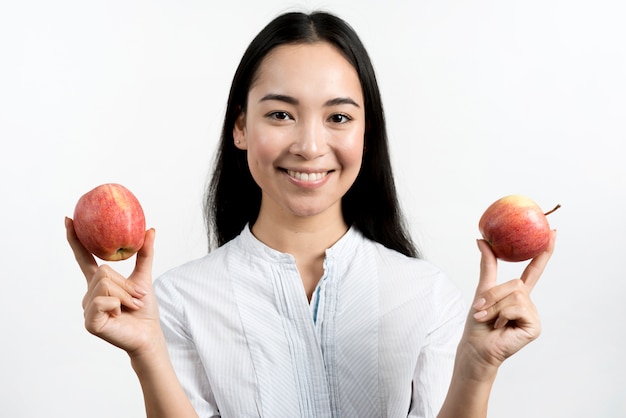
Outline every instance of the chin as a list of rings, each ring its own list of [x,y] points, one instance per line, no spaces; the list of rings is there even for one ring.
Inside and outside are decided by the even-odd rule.
[[[342,216],[340,206],[330,205],[331,206],[321,205],[320,206],[319,202],[314,202],[314,204],[293,205],[288,207],[288,211],[294,216],[302,218],[310,218],[322,215],[329,215],[335,212],[340,216]]]
[[[291,208],[290,211],[291,214],[297,217],[303,218],[307,218],[316,216],[324,213],[324,210],[322,210],[315,208],[299,208],[297,209]]]

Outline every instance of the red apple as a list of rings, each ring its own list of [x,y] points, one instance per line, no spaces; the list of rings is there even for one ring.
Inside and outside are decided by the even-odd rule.
[[[550,238],[550,227],[546,216],[560,207],[560,204],[546,214],[531,198],[521,195],[510,195],[499,199],[489,206],[480,219],[479,224],[479,230],[482,236],[491,246],[496,257],[504,261],[516,262],[523,261],[533,258],[543,252],[549,244]]]
[[[146,228],[144,212],[137,198],[125,187],[119,184],[110,183],[100,185],[80,197],[75,207],[74,214],[74,227],[77,237],[87,250],[101,259],[107,261],[117,261],[127,259],[137,252],[143,246]]]

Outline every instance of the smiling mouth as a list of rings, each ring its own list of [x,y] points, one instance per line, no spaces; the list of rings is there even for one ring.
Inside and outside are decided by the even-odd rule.
[[[310,173],[294,171],[295,170],[286,170],[287,174],[291,177],[300,181],[305,182],[313,182],[321,180],[329,174],[329,171]]]

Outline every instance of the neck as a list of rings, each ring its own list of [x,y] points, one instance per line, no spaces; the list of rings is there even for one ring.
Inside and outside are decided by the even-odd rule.
[[[347,232],[348,228],[339,209],[338,213],[303,217],[286,216],[285,214],[265,211],[261,210],[257,219],[251,229],[256,238],[275,250],[290,254],[295,258],[296,264],[301,277],[306,294],[310,300],[317,284],[323,275],[323,267],[325,256],[325,251],[333,245]]]
[[[314,219],[306,218],[272,220],[261,213],[252,227],[253,234],[261,241],[275,250],[292,254],[297,260],[298,256],[306,257],[307,255],[322,254],[342,237],[349,228],[341,217],[332,219]]]

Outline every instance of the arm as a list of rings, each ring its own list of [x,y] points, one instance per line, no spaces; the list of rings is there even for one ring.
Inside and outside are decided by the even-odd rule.
[[[471,354],[471,350],[467,350],[460,345],[457,354],[451,382],[445,401],[437,418],[482,418],[487,417],[488,403],[492,387],[496,377],[497,372],[497,368],[486,368],[481,372],[477,370],[468,370],[465,365],[474,361]]]
[[[169,417],[198,417],[195,412],[175,373],[170,360],[164,338],[160,338],[154,352],[138,354],[131,356],[131,363],[139,379],[142,389],[147,417],[152,418],[160,417],[164,418]]]
[[[550,244],[546,251],[532,260],[525,269],[520,279],[510,281],[500,285],[496,284],[497,261],[488,244],[480,239],[478,243],[481,254],[480,277],[474,304],[466,323],[464,334],[458,346],[451,384],[438,418],[487,418],[489,396],[500,365],[509,357],[539,336],[541,328],[538,313],[530,298],[530,292],[539,279],[553,251],[556,233],[553,231]]]
[[[147,231],[143,248],[137,253],[135,269],[127,279],[105,264],[98,266],[96,260],[82,245],[76,237],[71,219],[66,218],[67,239],[78,263],[87,281],[88,289],[83,301],[83,306],[85,313],[85,327],[89,332],[126,351],[130,355],[132,365],[139,379],[142,388],[148,418],[165,417],[198,417],[178,381],[171,364],[160,323],[158,308],[152,285],[152,274],[153,248],[155,233],[153,229]]]

